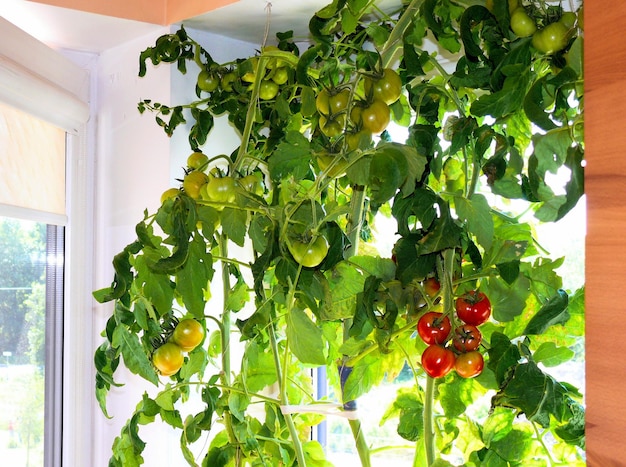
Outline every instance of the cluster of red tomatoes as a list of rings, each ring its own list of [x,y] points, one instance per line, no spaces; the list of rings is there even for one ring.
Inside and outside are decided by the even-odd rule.
[[[427,374],[434,378],[443,377],[453,369],[462,377],[467,378],[475,377],[481,373],[484,366],[484,360],[479,348],[482,339],[482,335],[478,327],[489,319],[491,312],[491,303],[484,293],[477,291],[471,291],[457,298],[455,304],[456,314],[461,323],[455,328],[451,337],[452,328],[450,317],[440,312],[430,311],[421,316],[417,325],[417,331],[420,337],[429,346],[423,351],[421,359],[422,367]]]
[[[152,355],[152,363],[162,376],[171,376],[178,372],[184,363],[184,353],[189,352],[196,348],[203,340],[205,332],[201,323],[193,319],[182,319],[175,327],[169,339],[155,350]]]
[[[402,89],[402,83],[398,73],[391,69],[384,69],[379,72],[364,76],[363,86],[364,94],[363,98],[357,98],[353,96],[349,87],[326,88],[319,92],[316,98],[316,108],[320,115],[319,120],[320,131],[330,139],[345,134],[346,142],[349,150],[353,150],[359,147],[365,142],[371,141],[372,134],[378,134],[384,131],[389,124],[391,115],[389,106],[399,99]]]

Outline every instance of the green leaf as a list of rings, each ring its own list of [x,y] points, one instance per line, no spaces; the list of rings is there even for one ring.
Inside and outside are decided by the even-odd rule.
[[[333,464],[327,460],[326,461],[324,450],[322,446],[318,441],[312,440],[313,441],[308,441],[302,444],[302,448],[303,450],[306,463],[307,466],[316,467],[333,467]]]
[[[539,347],[533,354],[533,360],[537,363],[541,363],[547,367],[555,367],[572,359],[575,354],[572,350],[566,347],[558,347],[554,342],[545,342],[539,346]]]
[[[569,318],[569,314],[567,310],[569,298],[566,292],[562,290],[558,290],[556,295],[543,305],[539,311],[531,318],[523,332],[526,335],[531,335],[542,334],[551,326],[558,324],[563,324],[567,322]]]
[[[394,262],[388,258],[383,258],[376,256],[367,256],[365,255],[361,256],[357,255],[349,258],[347,261],[352,264],[358,266],[359,270],[365,274],[377,277],[385,281],[391,281],[395,276],[395,272],[396,268]]]
[[[214,271],[212,265],[212,256],[206,249],[206,244],[200,235],[195,235],[190,245],[188,260],[182,268],[176,272],[176,290],[181,296],[187,310],[197,319],[203,319],[207,293],[209,290],[209,282],[213,276]]]
[[[497,441],[492,441],[489,446],[498,456],[507,461],[512,462],[517,462],[521,459],[526,459],[527,454],[530,452],[533,444],[533,434],[530,430],[530,428],[522,429],[519,427],[515,427],[503,438]]]
[[[403,438],[410,441],[418,441],[423,435],[423,411],[424,407],[422,402],[414,391],[405,391],[401,390],[393,404],[394,408],[399,412],[399,419],[397,429],[398,434]]]
[[[321,331],[304,311],[295,308],[290,311],[287,317],[287,327],[286,332],[290,348],[295,356],[303,363],[307,363],[315,365],[323,365],[326,361],[324,349],[325,347]]]
[[[221,218],[222,230],[225,235],[236,244],[243,247],[247,228],[248,215],[245,210],[225,207],[222,212]]]
[[[476,236],[477,242],[487,250],[491,247],[494,232],[494,225],[491,213],[491,208],[488,202],[484,196],[480,194],[475,194],[469,199],[459,196],[455,197],[455,205],[457,214],[459,218],[467,223],[469,232]]]
[[[504,117],[514,113],[522,107],[527,88],[529,81],[528,73],[524,73],[518,76],[510,76],[505,79],[502,89],[496,92],[489,94],[485,94],[472,103],[470,108],[473,115],[480,117],[490,115],[496,119]]]
[[[118,325],[113,333],[113,338],[112,345],[121,349],[121,351],[125,366],[133,373],[142,377],[153,384],[158,385],[158,377],[152,364],[149,360],[137,336],[129,331],[124,325]]]
[[[245,282],[242,276],[239,276],[236,284],[232,287],[227,299],[226,304],[226,308],[234,312],[237,312],[243,309],[245,305],[249,302],[250,298],[250,293],[248,285]]]
[[[321,317],[325,320],[334,320],[354,317],[357,294],[363,290],[365,278],[356,268],[348,262],[340,262],[332,269],[325,273],[329,288],[329,298],[325,300],[324,305],[321,311]]]
[[[280,143],[269,159],[268,163],[271,179],[277,184],[283,179],[292,176],[297,180],[301,180],[309,173],[310,169],[311,151],[309,142],[303,135],[296,131],[291,131],[286,134],[284,141]]]
[[[242,377],[247,390],[253,393],[258,392],[277,381],[277,376],[275,364],[272,354],[258,344],[254,341],[250,341],[246,348],[242,364]]]
[[[486,446],[490,446],[492,443],[497,442],[505,438],[510,433],[513,428],[513,424],[515,420],[515,412],[509,409],[502,407],[494,407],[483,425],[482,438]]]
[[[382,380],[384,375],[381,371],[382,365],[382,359],[375,357],[378,352],[374,352],[358,361],[353,368],[345,383],[343,390],[343,397],[342,399],[344,403],[350,401],[356,400],[360,396],[366,393],[375,385]]]
[[[480,290],[484,292],[489,298],[491,302],[493,317],[500,322],[507,322],[522,314],[526,306],[526,300],[530,294],[529,289],[530,283],[528,279],[521,274],[512,284],[509,284],[499,277],[491,277],[481,283]]]

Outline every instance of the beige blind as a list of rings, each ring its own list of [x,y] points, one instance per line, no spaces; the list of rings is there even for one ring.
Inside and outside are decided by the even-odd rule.
[[[31,211],[35,214],[48,216],[48,223],[61,224],[65,223],[66,131],[24,112],[0,102],[0,214],[11,216],[16,212],[22,213],[17,217],[24,217],[24,212]]]

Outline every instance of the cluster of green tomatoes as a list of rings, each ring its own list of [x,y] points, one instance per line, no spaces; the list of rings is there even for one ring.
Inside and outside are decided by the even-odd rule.
[[[549,22],[541,28],[538,27],[536,19],[528,12],[526,8],[518,3],[518,0],[509,0],[510,22],[510,27],[514,34],[521,38],[528,37],[532,37],[532,46],[539,51],[545,54],[550,54],[558,52],[564,49],[573,35],[576,25],[582,28],[582,9],[578,14],[568,11],[563,12],[558,20]]]
[[[170,376],[176,374],[180,369],[184,362],[184,354],[193,350],[203,341],[205,333],[202,324],[194,319],[188,318],[180,321],[176,324],[168,339],[156,348],[152,355],[152,363],[161,375],[166,376]]]
[[[474,290],[457,297],[455,303],[455,316],[451,317],[441,312],[435,311],[428,311],[422,315],[418,321],[417,330],[420,337],[428,346],[422,354],[421,361],[423,370],[430,376],[434,378],[439,378],[444,376],[454,369],[458,375],[464,378],[471,378],[479,375],[484,367],[484,360],[479,348],[482,340],[482,335],[478,327],[489,319],[491,312],[491,304],[487,296],[482,292]],[[440,287],[439,282],[434,278],[429,278],[424,283],[424,291],[431,297],[436,297]],[[453,334],[452,332],[452,322],[455,322]]]
[[[198,75],[197,81],[197,85],[200,90],[205,92],[212,93],[219,89],[225,92],[232,92],[234,83],[239,79],[250,87],[252,86],[256,79],[256,71],[258,63],[258,57],[252,57],[249,62],[251,71],[247,71],[240,76],[235,69],[226,69],[220,70],[207,68],[203,68]],[[259,91],[259,98],[262,100],[270,100],[275,98],[278,94],[280,90],[280,86],[288,82],[291,72],[291,68],[282,60],[278,58],[271,58],[266,63],[263,77],[261,79]],[[264,51],[279,50],[273,46],[268,46],[263,48]]]

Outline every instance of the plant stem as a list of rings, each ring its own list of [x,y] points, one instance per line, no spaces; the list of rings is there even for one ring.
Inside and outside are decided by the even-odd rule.
[[[275,318],[273,315],[269,328],[269,337],[279,386],[280,404],[284,406],[288,405],[288,399],[285,380],[287,372],[286,365],[283,367],[280,361],[279,351],[275,331]],[[291,414],[283,414],[292,442],[296,455],[299,467],[306,467],[306,461],[300,440]],[[288,349],[284,352],[287,356]]]
[[[222,385],[227,387],[231,386],[231,360],[230,343],[231,317],[231,313],[227,306],[228,297],[230,293],[230,276],[228,263],[222,261],[223,308],[221,327],[221,336],[222,354],[221,352],[222,368],[220,378]],[[224,413],[224,421],[230,444],[236,447],[238,443],[233,429],[232,420],[232,416],[227,409]],[[227,244],[228,240],[227,235],[223,234],[219,238],[219,244],[220,256],[224,258],[228,258],[228,248]]]
[[[370,450],[364,435],[361,424],[360,420],[356,419],[350,419],[349,423],[355,442],[357,450],[361,463],[363,467],[371,467]]]
[[[435,437],[433,412],[434,396],[434,378],[427,375],[426,378],[426,385],[424,407],[423,414],[424,436],[425,448],[427,461],[427,465],[431,466],[435,459]]]

